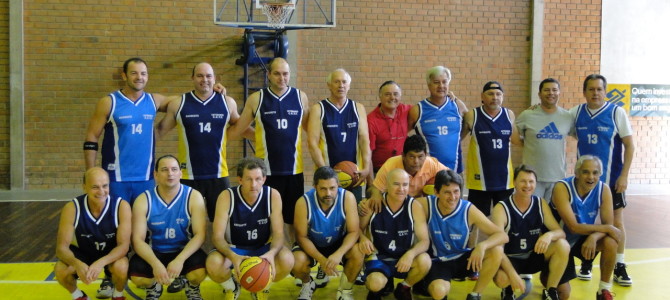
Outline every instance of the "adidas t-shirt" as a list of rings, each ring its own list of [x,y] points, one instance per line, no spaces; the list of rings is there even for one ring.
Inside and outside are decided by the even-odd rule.
[[[516,118],[515,123],[520,136],[524,139],[523,156],[523,163],[533,167],[537,173],[537,180],[543,182],[556,182],[566,177],[566,162],[565,145],[567,136],[569,135],[574,125],[574,119],[570,112],[560,107],[552,114],[547,113],[539,106],[524,111]]]

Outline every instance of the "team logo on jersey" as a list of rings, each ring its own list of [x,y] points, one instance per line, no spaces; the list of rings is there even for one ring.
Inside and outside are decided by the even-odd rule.
[[[257,223],[260,225],[268,224],[268,219],[266,218],[261,219],[257,220]]]
[[[162,225],[166,223],[165,221],[160,221],[156,222],[151,222],[149,223],[153,226],[157,226]]]
[[[427,119],[429,120],[424,120],[423,123],[430,123],[438,121],[435,119]]]
[[[143,118],[146,120],[153,120],[154,116],[155,115],[149,114],[143,114]]]
[[[199,114],[189,114],[185,115],[185,118],[198,118],[199,116]]]
[[[509,135],[511,134],[511,130],[501,130],[501,134],[505,135]]]
[[[463,236],[462,234],[455,234],[451,233],[453,234],[449,234],[450,239],[453,240],[461,240]]]
[[[537,228],[539,229],[533,229],[529,230],[530,235],[540,235],[541,233],[541,229]]]
[[[90,234],[82,234],[79,236],[86,238],[90,238],[94,235]]]
[[[382,234],[388,234],[388,232],[386,231],[375,229],[375,231],[374,229],[375,233]]]
[[[178,225],[184,224],[185,223],[185,219],[183,218],[176,218],[176,220],[175,220]]]
[[[478,134],[491,134],[491,131],[479,131]]]
[[[130,115],[127,115],[123,116],[119,116],[118,118],[119,120],[124,119],[132,119],[132,116]]]
[[[599,132],[606,132],[610,131],[610,128],[606,126],[598,126],[597,129]]]
[[[595,218],[593,217],[597,216],[598,212],[596,211],[590,211],[592,212],[588,212],[588,214],[590,218]]]
[[[262,113],[265,115],[269,115],[278,113],[275,111],[266,111]]]
[[[233,226],[236,227],[245,227],[248,225],[245,223],[233,223]]]
[[[450,122],[454,122],[458,120],[458,118],[454,117],[447,117],[447,121]]]
[[[410,230],[400,230],[402,231],[398,231],[398,236],[404,236],[408,235],[409,231]]]
[[[559,140],[563,139],[563,135],[561,134],[560,133],[555,123],[551,122],[545,127],[541,130],[540,130],[536,136],[537,139],[552,139]]]
[[[288,115],[298,115],[299,113],[299,111],[297,110],[287,110]]]
[[[107,233],[109,234],[105,234],[105,235],[107,239],[111,239],[115,237],[116,235],[116,233]]]
[[[347,127],[349,128],[353,128],[357,127],[357,122],[349,122],[351,123],[347,123]]]
[[[109,165],[108,163],[107,170],[112,171],[116,170],[115,169],[115,164],[111,163]]]
[[[215,119],[224,119],[224,114],[213,114],[215,113],[211,114],[212,118]]]

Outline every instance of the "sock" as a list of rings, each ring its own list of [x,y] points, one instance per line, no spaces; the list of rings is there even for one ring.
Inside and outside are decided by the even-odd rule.
[[[475,296],[480,296],[480,293],[472,292],[471,291],[470,295]]]
[[[340,281],[339,285],[341,289],[349,290],[352,289],[353,285],[353,282],[349,282],[349,280],[345,273],[340,276]]]
[[[232,291],[235,289],[235,285],[233,281],[233,277],[229,278],[229,279],[219,284],[223,287],[224,290],[228,291]]]
[[[409,287],[407,288],[412,287],[405,281],[401,281],[403,282],[399,283],[405,287]]]
[[[616,262],[619,263],[624,263],[624,253],[617,253],[616,256]]]
[[[123,290],[119,291],[118,292],[115,288],[112,295],[112,297],[122,297],[123,295]]]
[[[83,292],[78,288],[70,295],[72,295],[72,299],[76,299],[83,296]]]
[[[612,284],[610,281],[609,283],[607,282],[600,281],[599,286],[599,294],[602,289],[609,290],[611,290],[612,286]]]

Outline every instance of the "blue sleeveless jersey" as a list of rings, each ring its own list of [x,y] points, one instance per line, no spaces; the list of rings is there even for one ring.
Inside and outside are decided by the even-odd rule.
[[[512,199],[513,195],[500,201],[504,209],[508,221],[506,227],[504,228],[508,235],[510,241],[504,247],[505,254],[512,257],[526,258],[532,252],[538,239],[547,230],[544,226],[544,215],[543,215],[541,198],[532,195],[530,207],[525,212],[521,212]]]
[[[338,188],[337,196],[333,204],[328,211],[323,211],[318,202],[317,197],[316,190],[312,189],[304,194],[307,206],[308,217],[308,237],[317,247],[322,248],[328,247],[335,245],[341,244],[342,240],[346,234],[346,224],[344,207],[345,195],[345,189]]]
[[[230,113],[225,98],[220,94],[215,92],[207,99],[202,101],[192,92],[182,94],[181,104],[175,116],[178,127],[178,158],[181,163],[182,179],[195,180],[220,178],[229,176],[226,160],[226,127],[230,118]]]
[[[158,194],[157,187],[145,192],[148,201],[147,220],[149,243],[154,251],[161,253],[172,253],[181,251],[192,237],[189,206],[190,196],[192,192],[192,188],[181,184],[179,191],[169,204]]]
[[[303,172],[302,151],[302,121],[304,113],[301,100],[300,90],[289,86],[287,91],[282,95],[276,95],[268,88],[260,90],[259,105],[255,113],[256,156],[264,160],[268,169],[267,175],[295,175]]]
[[[467,188],[482,191],[499,191],[513,188],[513,169],[511,159],[511,151],[510,142],[513,124],[510,120],[507,108],[502,108],[497,116],[492,117],[485,113],[482,107],[478,107],[474,109],[474,121],[467,160]]]
[[[470,232],[468,216],[468,212],[472,204],[470,202],[460,199],[458,204],[454,210],[447,215],[443,216],[438,209],[438,198],[434,195],[427,196],[428,212],[428,228],[431,240],[431,247],[430,252],[431,256],[442,261],[454,260],[473,249],[467,247]]]
[[[454,100],[447,98],[447,100],[443,105],[438,107],[427,99],[422,100],[418,103],[419,115],[415,128],[416,133],[425,139],[427,144],[428,154],[436,158],[447,167],[460,173],[463,172],[460,141],[460,135],[462,124],[462,118],[459,112],[457,104]]]
[[[575,121],[575,129],[578,141],[577,145],[578,151],[578,156],[589,154],[600,158],[603,163],[603,171],[600,180],[610,185],[614,184],[620,175],[623,167],[623,155],[622,140],[618,133],[615,118],[615,113],[616,109],[623,109],[615,105],[605,101],[605,105],[596,112],[592,114],[588,109],[587,104],[581,104],[578,109],[577,115]]]
[[[153,179],[154,141],[153,124],[157,110],[152,94],[144,93],[135,103],[120,92],[116,91],[109,95],[111,99],[111,109],[109,118],[105,126],[101,153],[102,168],[108,171],[111,181],[115,182],[132,181],[145,181]]]
[[[564,184],[569,192],[569,201],[577,222],[581,224],[595,224],[600,211],[600,208],[602,200],[603,181],[599,181],[595,188],[588,193],[584,198],[580,197],[577,188],[574,176],[560,180],[557,184]],[[572,247],[582,235],[577,234],[570,232],[566,225],[561,221],[563,224],[564,230],[566,234],[566,238]]]
[[[84,252],[89,254],[93,257],[101,257],[107,255],[111,250],[117,246],[117,230],[119,222],[119,206],[121,202],[121,198],[113,199],[108,196],[104,207],[99,217],[95,218],[90,211],[87,201],[87,195],[81,195],[72,200],[75,206],[74,233],[74,238],[71,243]]]
[[[361,168],[362,159],[358,150],[358,135],[359,119],[356,104],[353,100],[347,99],[343,107],[339,109],[332,104],[328,98],[319,102],[321,110],[322,135],[319,146],[324,156],[326,165],[333,167],[338,163],[342,161],[350,161],[356,164]]]
[[[231,205],[229,213],[229,220],[226,228],[226,237],[231,247],[250,250],[254,250],[259,248],[266,244],[270,243],[272,232],[270,214],[271,216],[271,188],[267,186],[263,186],[261,191],[256,200],[251,206],[246,203],[243,198],[240,186],[227,189],[231,195]]]
[[[408,196],[398,211],[392,212],[386,203],[386,194],[384,194],[384,199],[381,211],[372,215],[368,226],[373,244],[377,250],[377,259],[384,260],[397,260],[411,248],[414,242],[414,237],[413,216],[411,207],[414,199]]]

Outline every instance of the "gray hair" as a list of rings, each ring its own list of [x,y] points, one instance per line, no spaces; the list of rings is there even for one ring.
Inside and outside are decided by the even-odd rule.
[[[598,157],[591,155],[583,155],[578,158],[576,163],[575,166],[575,173],[577,173],[581,168],[585,161],[592,161],[596,162],[599,167],[600,174],[602,174],[603,170],[603,166],[602,162]]]
[[[331,83],[332,78],[333,74],[337,72],[341,72],[345,73],[349,80],[350,83],[351,81],[351,77],[349,73],[346,70],[342,68],[338,68],[329,73],[326,78],[326,82],[327,84]]]
[[[426,71],[426,82],[429,84],[433,78],[437,76],[442,74],[446,74],[448,78],[447,83],[451,82],[452,77],[451,70],[443,66],[434,66]]]

